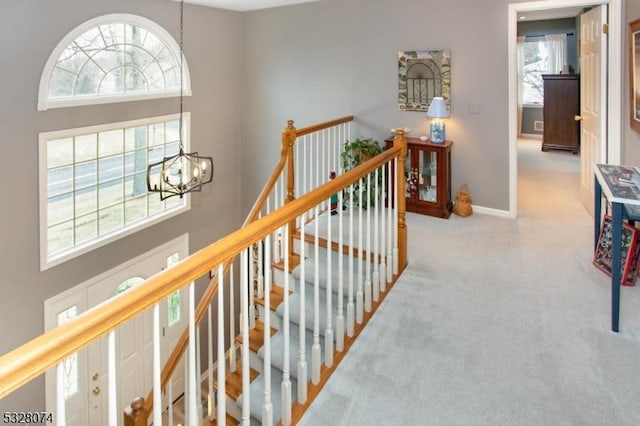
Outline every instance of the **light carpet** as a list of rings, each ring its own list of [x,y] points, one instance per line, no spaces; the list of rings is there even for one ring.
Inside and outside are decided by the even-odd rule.
[[[464,218],[453,216],[448,220],[407,213],[409,266],[299,424],[305,425],[640,425],[640,287],[622,287],[620,333],[610,331],[610,279],[592,265],[593,221],[579,201],[579,157],[560,151],[540,152],[540,141],[524,141],[519,144],[519,219],[513,220],[477,214]]]

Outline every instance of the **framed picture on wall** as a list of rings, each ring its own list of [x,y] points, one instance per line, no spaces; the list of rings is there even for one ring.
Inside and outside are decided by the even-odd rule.
[[[631,112],[630,122],[631,128],[640,133],[640,19],[639,19],[629,23],[629,45],[630,83],[630,114]]]
[[[450,109],[450,95],[451,75],[450,54],[449,50],[425,50],[421,51],[398,51],[398,107],[400,111],[427,111],[433,97],[443,97],[448,108]]]

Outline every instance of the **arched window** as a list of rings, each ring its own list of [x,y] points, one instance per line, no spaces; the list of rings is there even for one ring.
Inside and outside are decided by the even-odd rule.
[[[43,110],[50,108],[117,102],[176,96],[180,95],[180,49],[174,38],[165,30],[154,22],[139,16],[127,14],[109,14],[87,21],[74,29],[61,40],[51,54],[42,73],[39,90],[38,109]],[[184,59],[184,93],[190,95],[189,73]]]

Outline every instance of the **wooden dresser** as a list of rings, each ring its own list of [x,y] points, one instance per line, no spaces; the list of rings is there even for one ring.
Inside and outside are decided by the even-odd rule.
[[[575,120],[580,113],[580,101],[579,97],[580,89],[579,75],[569,74],[560,74],[556,75],[542,75],[544,83],[544,98],[543,117],[544,123],[542,151],[553,149],[571,150],[573,154],[578,154],[580,145],[580,122]]]

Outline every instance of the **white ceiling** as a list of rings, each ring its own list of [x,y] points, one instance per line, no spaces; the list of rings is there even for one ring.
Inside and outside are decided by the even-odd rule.
[[[185,3],[195,4],[212,7],[232,10],[237,11],[245,11],[269,8],[294,4],[310,2],[320,0],[185,0]],[[181,0],[173,0],[177,2]]]

